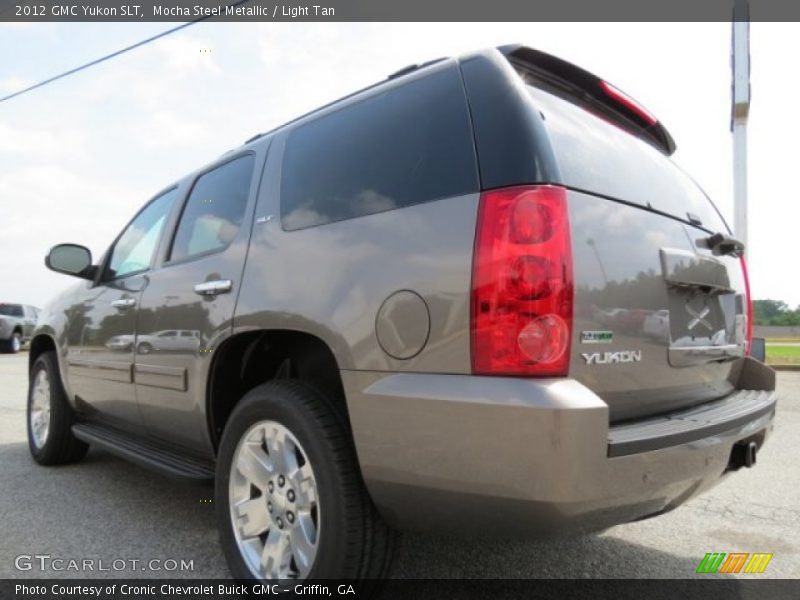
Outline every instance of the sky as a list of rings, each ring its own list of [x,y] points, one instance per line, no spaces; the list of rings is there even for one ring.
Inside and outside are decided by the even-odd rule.
[[[98,259],[139,207],[168,184],[244,142],[248,138],[385,77],[406,65],[516,41],[559,56],[604,78],[640,101],[665,124],[678,144],[673,159],[703,187],[732,226],[732,144],[730,130],[730,23],[625,24],[533,23],[499,24],[261,23],[234,24],[201,23],[99,65],[0,104],[0,301],[42,305],[76,280],[47,271],[42,261],[50,246],[64,241],[85,244]],[[800,305],[800,277],[789,242],[800,237],[800,205],[794,176],[797,160],[795,149],[800,135],[796,106],[800,91],[800,78],[786,76],[785,64],[800,55],[800,25],[756,23],[751,26],[752,100],[748,130],[750,217],[748,258],[753,298],[781,299],[793,307]],[[0,24],[0,97],[172,27],[166,23],[126,24]]]

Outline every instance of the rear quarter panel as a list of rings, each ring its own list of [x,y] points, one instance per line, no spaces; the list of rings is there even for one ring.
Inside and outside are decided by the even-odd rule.
[[[256,217],[234,321],[234,333],[257,329],[285,329],[305,332],[321,338],[332,350],[341,369],[359,370],[464,373],[470,372],[469,322],[472,251],[479,194],[468,194],[290,232],[281,228],[279,199],[280,167],[285,139],[281,133],[274,142],[256,209]],[[405,360],[393,358],[383,351],[376,336],[376,317],[382,304],[392,293],[402,290],[412,290],[425,301],[431,321],[427,343],[417,355]]]

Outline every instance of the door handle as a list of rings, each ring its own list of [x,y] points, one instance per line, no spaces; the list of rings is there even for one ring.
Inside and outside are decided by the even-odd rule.
[[[114,308],[121,309],[127,309],[132,307],[136,305],[136,300],[132,298],[121,298],[123,299],[118,299],[111,302],[111,304]]]
[[[230,292],[232,288],[232,280],[214,280],[193,285],[195,293],[205,296],[212,296],[217,294]]]

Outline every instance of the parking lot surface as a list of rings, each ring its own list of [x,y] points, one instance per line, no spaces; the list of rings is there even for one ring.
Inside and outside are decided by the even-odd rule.
[[[0,577],[228,577],[228,573],[218,544],[211,488],[180,483],[126,462],[105,452],[92,450],[80,464],[56,468],[37,467],[29,456],[26,439],[25,416],[27,353],[0,356]],[[471,537],[468,530],[460,538],[411,533],[402,536],[393,576],[412,578],[557,578],[561,577],[630,578],[696,578],[695,570],[706,552],[774,552],[774,557],[761,577],[800,578],[800,422],[800,372],[781,372],[778,376],[780,399],[774,434],[758,457],[756,469],[744,470],[722,482],[717,488],[667,515],[640,522],[618,526],[600,534],[546,541],[483,540]],[[170,559],[192,561],[193,570],[181,572],[141,571],[141,566],[90,574],[48,570],[19,571],[15,567],[16,556],[40,554],[69,559],[103,559],[107,567],[115,559],[143,561]]]

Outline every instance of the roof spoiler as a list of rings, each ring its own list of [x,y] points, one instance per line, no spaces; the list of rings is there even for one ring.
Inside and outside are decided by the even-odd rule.
[[[672,155],[676,148],[675,142],[663,124],[637,102],[610,84],[585,70],[559,58],[519,44],[500,46],[498,49],[517,70],[548,86],[553,91],[570,101],[590,109],[602,111],[604,117],[614,122],[614,124],[641,138],[657,148],[666,155]]]

